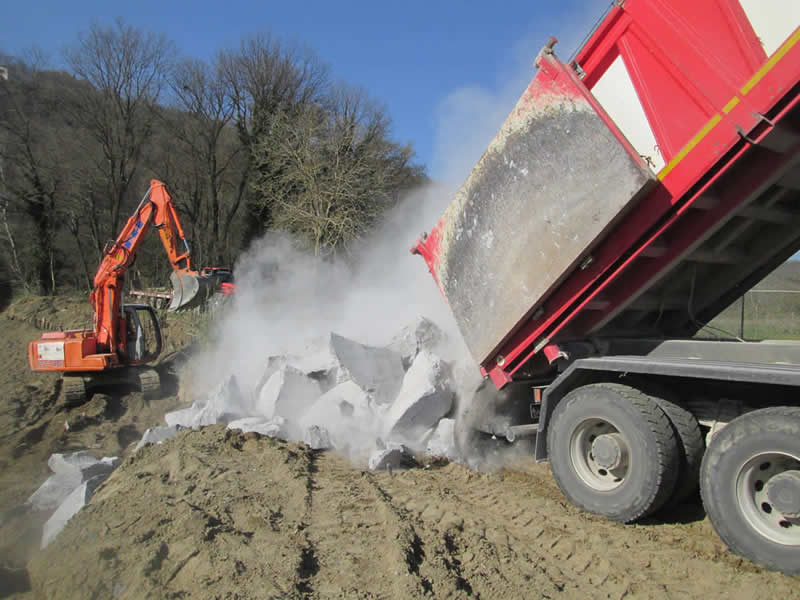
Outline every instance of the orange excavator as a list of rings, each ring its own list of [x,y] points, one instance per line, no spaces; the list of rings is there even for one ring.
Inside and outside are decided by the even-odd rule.
[[[162,344],[160,327],[153,308],[145,304],[122,304],[125,273],[132,263],[151,225],[157,229],[173,269],[170,279],[173,289],[169,311],[185,310],[203,304],[217,287],[218,278],[206,272],[202,274],[192,268],[190,250],[173,203],[164,182],[151,180],[150,187],[134,213],[128,220],[116,240],[107,244],[90,293],[90,301],[94,310],[94,328],[44,333],[40,338],[29,343],[28,354],[30,368],[35,371],[62,371],[66,401],[72,404],[85,400],[92,388],[120,384],[133,384],[146,394],[152,394],[160,390],[160,379],[157,370],[145,366],[159,356]]]

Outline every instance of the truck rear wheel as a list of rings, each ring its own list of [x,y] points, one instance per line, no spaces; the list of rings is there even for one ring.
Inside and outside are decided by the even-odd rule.
[[[638,390],[620,384],[600,383],[579,387],[567,394],[555,409],[547,433],[547,443],[552,472],[561,490],[571,502],[589,512],[602,515],[614,521],[629,522],[642,518],[660,508],[671,495],[675,486],[680,458],[677,442],[670,422],[655,400]]]
[[[754,562],[791,575],[800,575],[800,407],[775,407],[750,412],[734,420],[714,436],[707,449],[701,466],[701,493],[706,511],[714,529],[732,551]]]
[[[704,439],[697,420],[692,413],[685,408],[659,395],[653,397],[669,420],[678,443],[679,459],[678,475],[674,490],[670,498],[666,502],[665,506],[670,507],[676,506],[697,492],[699,481],[699,471],[705,449]]]

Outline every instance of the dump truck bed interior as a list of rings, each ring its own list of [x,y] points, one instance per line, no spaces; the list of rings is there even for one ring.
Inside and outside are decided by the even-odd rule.
[[[559,342],[597,337],[689,337],[800,248],[800,106],[800,28],[794,27],[768,55],[747,13],[738,2],[694,2],[686,0],[628,0],[614,5],[569,65],[561,62],[548,44],[537,59],[538,73],[435,228],[412,249],[423,256],[452,310],[473,356],[499,388],[511,381],[534,356],[555,359]],[[637,106],[615,95],[628,86]],[[628,116],[641,117],[637,126]]]

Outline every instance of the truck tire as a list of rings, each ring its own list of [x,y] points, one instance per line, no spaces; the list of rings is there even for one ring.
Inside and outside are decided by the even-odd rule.
[[[698,421],[689,410],[665,398],[661,394],[652,396],[669,420],[678,443],[679,461],[678,474],[674,491],[665,504],[665,508],[675,507],[697,492],[699,484],[699,477],[700,467],[705,450],[705,442]]]
[[[553,475],[562,492],[572,503],[589,512],[602,515],[612,520],[627,523],[645,517],[663,506],[674,490],[680,459],[677,442],[670,422],[655,400],[638,390],[621,384],[599,383],[579,387],[567,394],[555,408],[547,433],[548,451]]]
[[[704,507],[714,529],[730,550],[754,562],[790,575],[800,575],[800,407],[775,407],[750,412],[734,420],[713,437],[702,461],[700,483]]]

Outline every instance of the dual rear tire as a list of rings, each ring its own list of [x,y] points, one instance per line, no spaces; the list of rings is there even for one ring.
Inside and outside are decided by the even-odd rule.
[[[698,424],[691,412],[659,395],[652,396],[630,387],[609,382],[583,386],[568,393],[554,409],[547,432],[548,453],[554,478],[566,497],[582,509],[624,523],[644,518],[663,507],[676,505],[696,491],[699,480],[704,507],[715,530],[732,551],[769,568],[795,575],[800,574],[800,407],[779,407],[753,411],[737,418],[715,435],[706,451]]]

